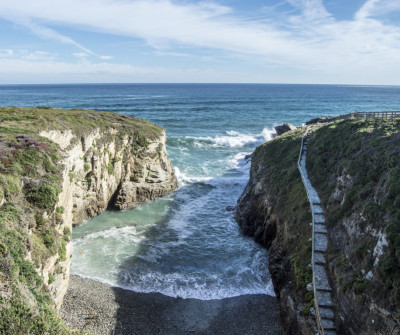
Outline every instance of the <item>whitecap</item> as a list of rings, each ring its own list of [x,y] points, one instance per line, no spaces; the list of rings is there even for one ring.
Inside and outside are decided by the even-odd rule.
[[[226,131],[224,135],[217,135],[214,137],[186,137],[189,139],[195,139],[194,145],[200,147],[208,144],[209,145],[225,147],[252,147],[272,139],[276,133],[274,129],[264,128],[261,133],[257,134],[246,134],[231,130]]]

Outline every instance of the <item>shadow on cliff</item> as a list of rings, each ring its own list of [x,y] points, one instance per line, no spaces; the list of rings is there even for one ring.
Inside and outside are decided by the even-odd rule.
[[[265,295],[245,295],[237,297],[215,300],[186,299],[169,297],[159,293],[141,293],[114,287],[115,300],[118,304],[114,334],[124,335],[133,334],[169,334],[173,335],[186,334],[280,334],[281,330],[277,317],[278,306],[275,298]],[[177,229],[170,229],[171,220],[186,221],[182,214],[182,207],[188,206],[187,197],[197,200],[196,196],[206,196],[217,187],[209,184],[196,183],[181,187],[173,196],[174,200],[165,216],[145,232],[145,237],[140,244],[140,249],[120,266],[119,281],[119,287],[126,287],[132,282],[143,281],[141,289],[145,290],[155,282],[162,279],[163,273],[163,268],[170,266],[157,259],[156,263],[157,267],[151,276],[146,276],[146,262],[150,262],[164,252],[168,252],[168,246],[180,242],[180,235],[185,228],[178,225]],[[225,211],[230,211],[233,209],[228,207]],[[135,268],[135,275],[131,272]]]

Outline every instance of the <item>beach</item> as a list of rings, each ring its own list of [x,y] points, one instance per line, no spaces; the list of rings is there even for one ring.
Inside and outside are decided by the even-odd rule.
[[[84,329],[90,333],[102,334],[197,334],[253,334],[281,334],[282,330],[278,320],[278,306],[276,298],[266,295],[247,295],[217,300],[207,300],[172,298],[158,293],[139,293],[115,287],[92,280],[71,275],[69,287],[60,311],[62,317],[71,329]]]

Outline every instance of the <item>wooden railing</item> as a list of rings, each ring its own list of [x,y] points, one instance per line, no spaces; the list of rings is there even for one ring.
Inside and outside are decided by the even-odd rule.
[[[390,120],[392,121],[397,118],[400,118],[400,111],[386,111],[382,112],[354,112],[349,114],[351,118],[352,117],[360,118],[373,119]]]
[[[381,120],[388,120],[392,122],[396,120],[400,119],[400,111],[395,111],[373,112],[363,112],[353,111],[355,112],[334,116],[328,116],[316,118],[305,123],[308,125],[318,123],[324,123],[331,122],[339,120],[354,118],[358,118],[373,119],[378,121]]]

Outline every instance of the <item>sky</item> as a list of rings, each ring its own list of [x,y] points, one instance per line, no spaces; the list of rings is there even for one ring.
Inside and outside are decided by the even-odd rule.
[[[0,0],[0,84],[69,83],[287,83],[314,84],[400,85],[400,0],[217,0],[213,1],[171,0]]]

